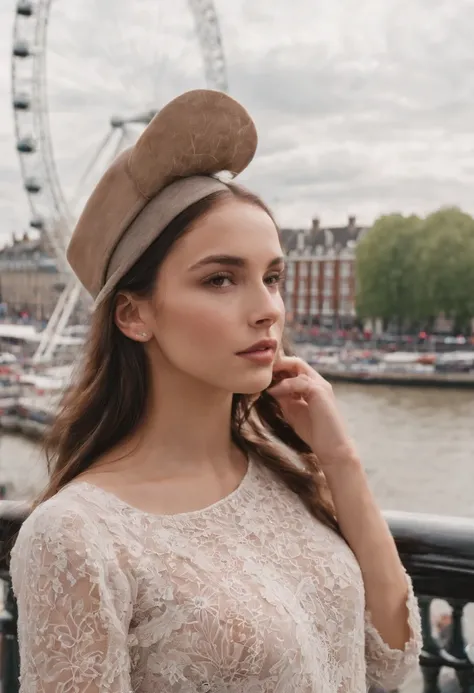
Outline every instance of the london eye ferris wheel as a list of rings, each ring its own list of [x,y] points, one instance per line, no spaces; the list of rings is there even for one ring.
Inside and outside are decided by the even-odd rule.
[[[91,0],[17,0],[15,8],[11,70],[11,84],[16,143],[22,180],[30,211],[30,225],[42,235],[61,272],[68,274],[65,251],[71,231],[86,199],[103,171],[122,150],[132,144],[160,107],[183,90],[205,86],[226,91],[227,83],[224,53],[218,20],[213,0],[116,0],[110,2]],[[66,323],[79,295],[79,289],[71,278],[58,303],[56,323]],[[49,334],[57,333],[62,325],[50,325]]]

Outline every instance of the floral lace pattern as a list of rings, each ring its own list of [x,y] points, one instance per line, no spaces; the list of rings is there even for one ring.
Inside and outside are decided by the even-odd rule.
[[[410,586],[408,601],[412,637],[404,651],[391,650],[376,631],[365,608],[363,581],[358,564],[346,543],[312,517],[299,500],[273,474],[253,460],[243,481],[230,496],[201,511],[163,517],[139,511],[108,492],[85,482],[74,483],[37,508],[24,523],[12,553],[11,574],[18,602],[22,693],[300,693],[363,693],[372,682],[393,690],[417,664],[421,638],[418,608]]]

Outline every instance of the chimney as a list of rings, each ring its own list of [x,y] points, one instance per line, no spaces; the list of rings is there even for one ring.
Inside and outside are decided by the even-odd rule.
[[[356,216],[349,216],[348,223],[348,227],[351,231],[356,229]]]
[[[299,253],[303,253],[305,246],[305,235],[304,231],[298,231],[297,234],[297,240],[296,249]]]
[[[319,217],[314,217],[312,220],[312,231],[315,232],[319,231],[320,227],[320,221]]]

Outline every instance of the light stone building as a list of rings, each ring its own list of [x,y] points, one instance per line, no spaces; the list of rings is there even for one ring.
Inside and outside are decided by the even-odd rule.
[[[48,320],[56,304],[65,281],[65,277],[58,272],[55,260],[47,254],[41,239],[32,239],[25,233],[21,239],[13,237],[12,242],[4,246],[0,251],[0,301],[7,305],[9,314],[27,313],[31,318],[38,320]]]

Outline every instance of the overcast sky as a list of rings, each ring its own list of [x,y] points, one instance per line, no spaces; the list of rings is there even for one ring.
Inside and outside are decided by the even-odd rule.
[[[342,223],[353,213],[361,223],[369,223],[381,212],[425,213],[445,204],[455,204],[474,214],[474,4],[473,0],[225,0],[216,0],[224,42],[230,93],[243,102],[255,118],[260,134],[259,152],[242,180],[265,197],[282,224],[308,228],[313,216],[319,216],[323,224]],[[48,57],[48,88],[53,146],[63,187],[70,198],[89,160],[108,131],[111,114],[128,115],[165,101],[185,89],[204,85],[202,65],[185,0],[56,0],[52,3]],[[21,181],[14,143],[10,93],[10,60],[14,1],[0,0],[0,235],[25,230],[30,216]]]

